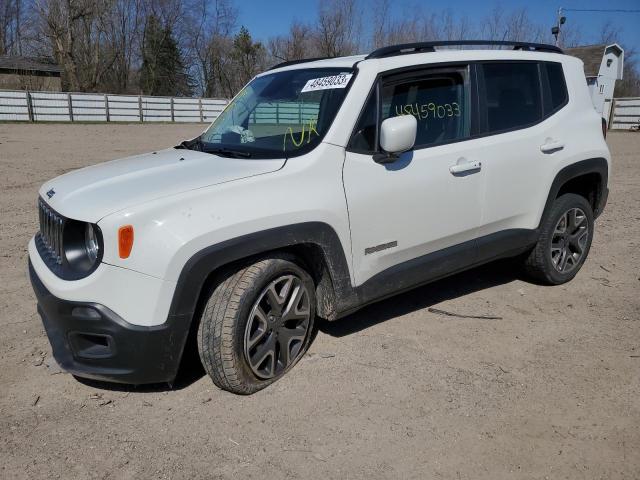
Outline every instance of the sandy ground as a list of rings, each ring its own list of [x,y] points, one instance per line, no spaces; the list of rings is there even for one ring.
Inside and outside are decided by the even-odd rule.
[[[200,125],[18,125],[0,124],[0,158],[2,185],[0,193],[0,478],[260,478],[562,479],[639,479],[640,471],[640,133],[611,133],[609,138],[615,161],[609,205],[598,223],[590,259],[574,281],[562,287],[538,287],[519,278],[510,262],[488,265],[370,307],[340,322],[322,325],[307,357],[281,381],[252,397],[239,397],[220,391],[195,367],[186,370],[176,388],[116,389],[100,384],[86,384],[50,366],[50,347],[38,317],[26,272],[26,243],[37,228],[35,202],[39,185],[45,180],[81,166],[173,144],[202,130]],[[502,317],[498,320],[451,318],[428,312],[429,307],[465,314],[487,314]]]

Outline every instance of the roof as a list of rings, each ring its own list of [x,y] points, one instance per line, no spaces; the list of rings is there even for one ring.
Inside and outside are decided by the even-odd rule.
[[[470,47],[489,46],[512,47],[507,52],[516,52],[516,58],[532,58],[527,56],[519,57],[518,53],[523,52],[564,54],[562,50],[554,45],[515,41],[473,40],[462,40],[450,41],[441,41],[418,42],[392,45],[377,49],[367,55],[357,55],[342,57],[333,57],[301,59],[279,63],[266,71],[270,73],[275,70],[288,70],[306,68],[334,67],[339,68],[352,68],[360,61],[388,59],[397,57],[414,56],[420,54],[429,54],[427,63],[437,63],[448,52],[454,51],[449,47]],[[495,49],[476,49],[476,51],[484,51],[485,55],[489,52],[495,52]],[[458,53],[458,57],[466,55]]]
[[[599,75],[602,59],[606,49],[612,47],[617,48],[622,54],[622,49],[615,44],[611,45],[603,44],[599,44],[595,45],[580,46],[572,48],[567,48],[564,50],[566,54],[577,57],[583,61],[585,76],[590,77]]]
[[[353,56],[338,57],[322,59],[311,59],[308,61],[301,61],[280,67],[276,66],[271,69],[266,71],[265,73],[271,73],[276,70],[285,70],[305,68],[342,68],[349,69],[353,68],[354,64],[365,59],[365,55],[355,55]]]
[[[13,70],[34,71],[41,72],[60,73],[62,72],[62,68],[56,64],[50,59],[42,58],[37,58],[18,56],[0,55],[0,70]]]
[[[410,53],[379,58],[366,59],[367,55],[359,55],[344,57],[338,57],[318,60],[312,59],[307,62],[301,62],[274,68],[263,73],[263,75],[281,71],[308,68],[339,68],[352,69],[357,62],[360,69],[367,67],[375,68],[379,71],[421,64],[493,60],[525,60],[560,61],[561,58],[566,59],[571,57],[562,54],[539,51],[496,49],[458,49],[445,48],[430,52]]]

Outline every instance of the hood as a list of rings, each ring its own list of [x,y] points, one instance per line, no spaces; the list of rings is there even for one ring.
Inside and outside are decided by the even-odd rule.
[[[271,172],[278,170],[284,165],[286,159],[241,159],[221,157],[197,151],[182,149],[169,149],[126,158],[96,165],[70,172],[45,183],[40,190],[40,195],[54,210],[67,217],[83,221],[96,222],[105,216],[140,203],[195,189]]]

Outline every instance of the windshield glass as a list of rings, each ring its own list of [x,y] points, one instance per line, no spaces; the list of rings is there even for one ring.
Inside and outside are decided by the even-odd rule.
[[[320,142],[328,130],[344,97],[353,74],[352,70],[327,68],[323,69],[297,69],[261,76],[250,82],[232,101],[199,139],[202,150],[217,153],[256,157],[290,157],[310,151]]]

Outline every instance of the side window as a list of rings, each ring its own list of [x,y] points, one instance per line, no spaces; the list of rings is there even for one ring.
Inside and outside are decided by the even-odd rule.
[[[485,100],[487,120],[487,133],[493,133],[520,128],[524,128],[537,122],[542,119],[542,104],[540,96],[540,81],[537,63],[498,62],[482,64],[486,96]]]
[[[546,62],[541,65],[546,71],[548,86],[545,91],[549,93],[546,96],[550,97],[548,101],[545,98],[545,117],[550,115],[562,107],[568,100],[568,93],[561,63]]]
[[[447,69],[447,70],[415,72],[409,75],[390,78],[383,82],[381,92],[381,120],[400,115],[413,115],[417,121],[416,148],[449,142],[470,137],[469,94],[467,69]]]

